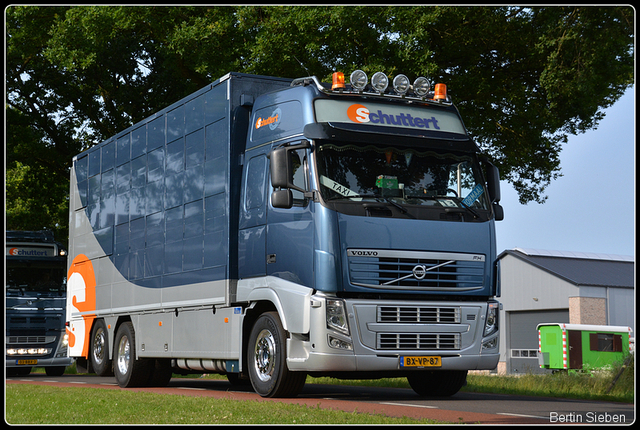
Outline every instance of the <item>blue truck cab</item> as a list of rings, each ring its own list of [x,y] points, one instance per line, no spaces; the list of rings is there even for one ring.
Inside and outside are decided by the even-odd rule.
[[[255,101],[245,155],[239,231],[239,297],[257,298],[256,278],[272,286],[282,283],[285,290],[300,285],[309,290],[312,316],[318,313],[318,326],[322,326],[325,313],[329,330],[288,340],[300,357],[289,356],[289,368],[313,372],[328,371],[342,377],[355,372],[396,374],[415,366],[424,370],[425,352],[439,370],[494,369],[498,360],[497,303],[489,299],[497,295],[494,220],[502,217],[496,169],[486,161],[481,164],[478,148],[467,133],[456,108],[450,103],[430,103],[351,91],[332,91],[314,78],[295,80],[292,88],[267,94]],[[267,165],[270,169],[272,188],[265,182]],[[287,326],[289,332],[306,331]],[[487,188],[483,167],[490,181]],[[443,386],[433,392],[448,391]]]
[[[58,376],[63,374],[66,367],[73,364],[67,353],[67,339],[65,334],[66,280],[67,251],[63,245],[55,240],[51,231],[20,231],[8,230],[5,237],[5,276],[6,280],[5,293],[5,331],[6,359],[5,363],[7,376],[28,375],[34,367],[44,367],[47,375]]]
[[[334,74],[334,82],[326,85],[313,76],[294,80],[232,73],[76,157],[71,174],[69,294],[68,305],[70,356],[100,374],[114,373],[121,387],[167,382],[173,372],[225,372],[232,383],[247,378],[261,396],[294,396],[302,389],[307,374],[342,378],[407,377],[413,389],[420,395],[452,395],[461,388],[470,369],[494,369],[498,361],[498,269],[496,261],[495,221],[502,219],[498,171],[479,151],[441,83],[432,88],[424,77],[410,83],[404,75],[396,76],[392,90],[387,87],[388,77],[378,72],[369,80],[363,71],[355,71],[347,85],[341,72]]]

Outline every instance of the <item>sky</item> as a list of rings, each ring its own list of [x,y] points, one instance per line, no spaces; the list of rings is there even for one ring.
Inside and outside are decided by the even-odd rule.
[[[635,256],[635,96],[635,88],[631,88],[612,106],[604,111],[606,117],[601,120],[597,129],[578,135],[570,135],[560,154],[561,167],[563,176],[550,183],[545,192],[549,199],[543,204],[533,202],[523,205],[519,203],[517,194],[511,183],[501,181],[501,204],[504,209],[505,219],[496,223],[497,249],[498,254],[507,249],[528,248],[549,251],[563,251]]]

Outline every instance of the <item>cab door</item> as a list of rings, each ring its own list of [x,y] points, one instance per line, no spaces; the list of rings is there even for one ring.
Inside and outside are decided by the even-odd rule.
[[[239,260],[238,275],[240,279],[266,275],[266,212],[268,184],[268,161],[266,151],[251,153],[246,161],[242,179],[244,185],[242,189],[239,216],[238,258]]]
[[[269,202],[267,206],[266,247],[266,274],[309,287],[313,287],[313,279],[314,269],[313,264],[314,232],[312,202],[301,192],[293,189],[293,206],[287,209],[275,208],[269,203],[272,189],[269,182]],[[308,167],[309,149],[303,148],[291,152],[293,164],[293,184],[305,190],[309,190],[309,171]]]

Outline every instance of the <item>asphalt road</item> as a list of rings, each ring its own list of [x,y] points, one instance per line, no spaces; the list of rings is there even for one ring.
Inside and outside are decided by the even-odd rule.
[[[409,389],[307,384],[299,396],[292,399],[264,399],[254,393],[250,386],[233,386],[225,380],[193,379],[173,378],[166,388],[142,388],[128,389],[163,393],[243,400],[274,401],[302,404],[322,408],[383,414],[391,416],[405,416],[459,423],[508,424],[564,424],[568,423],[591,424],[610,424],[621,423],[629,425],[635,421],[635,409],[633,404],[506,395],[458,392],[455,396],[444,398],[422,398]],[[64,375],[60,377],[50,377],[43,374],[31,374],[23,377],[7,377],[7,383],[22,383],[67,386],[83,386],[110,389],[119,389],[113,377],[99,377],[92,375]]]

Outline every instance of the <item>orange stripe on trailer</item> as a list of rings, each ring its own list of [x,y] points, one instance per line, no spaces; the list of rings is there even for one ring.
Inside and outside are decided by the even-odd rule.
[[[81,313],[83,320],[73,320],[70,318],[72,310],[68,310],[67,319],[70,323],[66,330],[69,335],[69,340],[70,356],[79,356],[88,357],[90,337],[90,331],[95,314],[96,304],[96,281],[94,269],[90,259],[85,254],[80,254],[74,258],[69,270],[67,278],[68,297],[70,298],[71,307],[75,309],[75,312]]]

